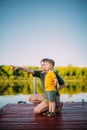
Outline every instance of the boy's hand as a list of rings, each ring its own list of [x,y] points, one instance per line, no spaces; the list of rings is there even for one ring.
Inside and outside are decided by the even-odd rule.
[[[13,70],[14,71],[20,68],[21,67],[11,65],[11,66]]]

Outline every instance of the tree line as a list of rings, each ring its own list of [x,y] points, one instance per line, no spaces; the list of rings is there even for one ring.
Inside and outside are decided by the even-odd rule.
[[[53,69],[57,69],[56,70],[61,77],[65,79],[63,80],[69,81],[73,81],[71,80],[75,81],[79,80],[77,81],[87,81],[87,67],[80,67],[69,65],[67,66],[58,66],[57,68],[57,66]],[[26,73],[28,72],[24,72],[24,71],[19,69],[15,71],[13,71],[12,67],[7,65],[1,65],[0,68],[0,81],[13,80],[18,80],[16,79],[23,80],[27,80],[33,77],[31,76],[33,75]],[[35,70],[35,69],[40,70],[40,67],[34,66],[24,66],[30,69]]]

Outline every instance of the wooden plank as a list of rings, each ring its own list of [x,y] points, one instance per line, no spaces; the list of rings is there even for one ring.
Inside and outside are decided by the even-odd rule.
[[[35,115],[33,110],[35,106],[36,105],[30,104],[7,104],[4,108],[3,106],[3,111],[0,115],[0,130],[44,130],[48,129],[53,130],[85,130],[87,129],[87,103],[81,104],[83,103],[76,103],[73,102],[69,103],[64,103],[63,108],[61,114],[58,114],[54,117],[43,116],[42,114]]]

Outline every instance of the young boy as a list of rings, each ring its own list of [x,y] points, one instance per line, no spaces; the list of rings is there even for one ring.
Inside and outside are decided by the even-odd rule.
[[[45,92],[46,98],[49,103],[49,110],[46,114],[49,116],[55,116],[56,115],[55,111],[56,107],[56,101],[55,103],[56,99],[56,91],[57,87],[56,89],[58,81],[54,72],[53,69],[54,64],[55,64],[53,60],[48,60],[45,64],[45,69],[47,73],[45,77]],[[46,113],[42,114],[45,115],[45,114]]]

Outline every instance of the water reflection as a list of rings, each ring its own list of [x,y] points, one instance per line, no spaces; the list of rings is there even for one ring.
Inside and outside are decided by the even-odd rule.
[[[32,84],[28,83],[21,83],[17,82],[19,83],[4,83],[0,84],[0,95],[13,95],[22,94],[20,93],[24,94],[28,94],[33,93],[33,88]]]
[[[5,82],[1,84],[0,85],[0,95],[12,95],[23,94],[27,95],[28,94],[32,94],[34,90],[34,86],[33,82],[25,82],[27,83],[23,82],[19,82],[13,83],[14,82],[10,83],[5,83]],[[87,88],[86,83],[82,82],[80,83],[66,83],[66,87],[61,90],[60,93],[63,94],[69,94],[70,95],[80,93],[82,92],[85,93],[87,92]],[[40,82],[39,84],[38,82],[36,90],[38,93],[42,93],[43,92],[41,86]]]
[[[66,83],[66,87],[63,89],[61,91],[62,94],[68,94],[72,95],[72,94],[85,93],[87,92],[87,86],[85,82],[79,82],[81,83],[75,82],[77,83]]]
[[[5,82],[0,84],[0,108],[9,103],[19,103],[17,102],[21,100],[27,103],[30,103],[27,98],[27,95],[34,93],[34,85],[33,81],[29,81],[31,82],[15,82],[5,83]],[[72,102],[70,101],[81,102],[83,98],[86,103],[87,101],[87,83],[83,82],[80,83],[66,83],[66,87],[61,90],[60,92],[61,96],[60,97],[61,101],[66,102]],[[37,90],[36,88],[37,93],[41,93],[43,92],[41,86],[40,82],[37,82]]]

